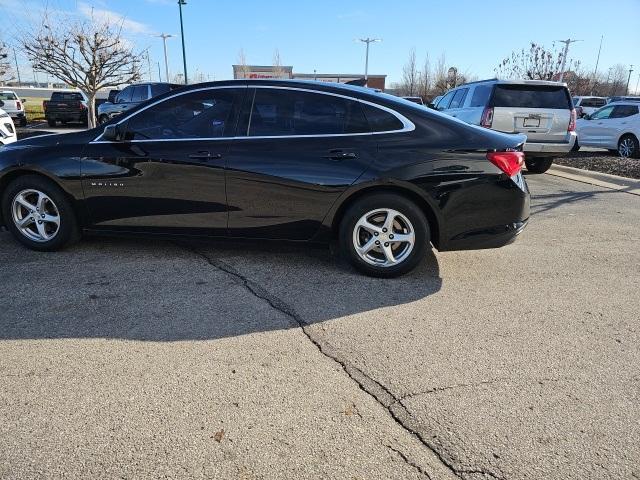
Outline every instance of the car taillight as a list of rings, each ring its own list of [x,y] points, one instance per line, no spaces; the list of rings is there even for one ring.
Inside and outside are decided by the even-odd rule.
[[[575,131],[576,127],[576,116],[577,116],[575,108],[571,110],[570,119],[570,120],[567,131],[571,132]]]
[[[486,156],[487,159],[510,177],[512,177],[521,171],[524,161],[524,153],[519,151],[509,151],[505,152],[488,152]]]
[[[17,110],[21,110],[21,103],[20,101],[16,101],[16,106]]]
[[[494,114],[494,111],[492,107],[488,107],[483,110],[483,111],[480,123],[481,126],[487,128],[491,128]]]

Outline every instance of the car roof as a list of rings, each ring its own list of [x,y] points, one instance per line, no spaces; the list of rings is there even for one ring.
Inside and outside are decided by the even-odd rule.
[[[630,106],[638,106],[639,102],[631,100],[620,100],[618,101],[610,102],[605,105],[606,106],[613,106],[619,105]]]
[[[477,84],[481,84],[485,83],[490,84],[523,85],[535,85],[558,86],[567,86],[566,82],[560,82],[544,80],[505,79],[501,79],[493,78],[494,79],[489,79],[470,82],[458,86],[455,88]]]

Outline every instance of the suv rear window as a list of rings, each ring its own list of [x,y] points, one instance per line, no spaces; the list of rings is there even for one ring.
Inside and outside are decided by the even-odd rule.
[[[16,95],[12,92],[0,92],[0,100],[17,100],[17,99]]]
[[[50,100],[57,101],[80,101],[84,100],[80,93],[70,92],[69,93],[65,92],[53,92]]]
[[[559,109],[571,109],[572,105],[570,96],[566,87],[560,86],[528,85],[502,85],[498,84],[495,88],[492,101],[492,107],[499,107],[536,108]]]

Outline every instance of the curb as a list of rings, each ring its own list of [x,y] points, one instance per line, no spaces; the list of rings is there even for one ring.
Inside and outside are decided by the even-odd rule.
[[[545,173],[579,182],[619,191],[623,193],[628,193],[634,195],[640,196],[640,180],[614,175],[597,172],[560,165],[554,165]]]

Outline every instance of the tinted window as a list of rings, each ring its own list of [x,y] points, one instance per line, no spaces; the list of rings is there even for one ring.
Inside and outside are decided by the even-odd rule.
[[[135,115],[129,120],[127,128],[131,139],[170,139],[193,138],[215,138],[234,135],[233,120],[239,94],[237,89],[214,89],[210,90],[195,92],[170,98]]]
[[[119,93],[116,97],[116,103],[127,103],[131,101],[132,94],[134,87],[130,86],[128,87],[127,87]]]
[[[331,134],[366,133],[370,131],[359,102],[352,101],[328,95],[291,90],[267,89],[256,89],[248,132],[249,136],[323,135]]]
[[[146,85],[139,85],[134,87],[132,94],[131,102],[138,103],[138,102],[142,102],[148,99],[148,86]]]
[[[0,92],[0,100],[17,100],[17,99],[16,95],[12,92]]]
[[[450,104],[451,100],[456,92],[452,91],[448,93],[437,103],[436,108],[438,110],[442,110],[448,108],[449,104]]]
[[[609,106],[601,109],[595,112],[591,115],[591,119],[597,120],[610,118],[610,116],[612,112],[614,107],[613,106]]]
[[[57,101],[80,101],[84,100],[81,94],[76,92],[53,92],[50,100]]]
[[[609,118],[623,118],[638,114],[638,106],[626,105],[618,105],[614,106],[613,110]]]
[[[367,104],[361,104],[372,132],[380,132],[401,130],[404,126],[402,122],[394,115],[389,112]]]
[[[470,103],[469,107],[482,107],[486,106],[489,100],[493,87],[492,85],[479,85],[475,87]]]
[[[108,101],[112,103],[115,102],[115,99],[117,95],[119,92],[119,90],[110,90],[109,93],[108,97]]]
[[[449,106],[450,109],[457,108],[461,108],[464,103],[468,90],[468,88],[462,88],[464,89],[459,89],[455,94]]]
[[[598,108],[603,106],[607,103],[604,99],[590,98],[584,98],[580,104],[581,106],[586,107],[594,107]]]
[[[492,103],[494,107],[540,108],[557,109],[568,109],[572,108],[571,100],[565,87],[557,86],[523,85],[496,85]]]
[[[151,85],[151,93],[152,97],[158,96],[168,92],[169,90],[170,92],[170,86],[166,84],[155,84]]]

